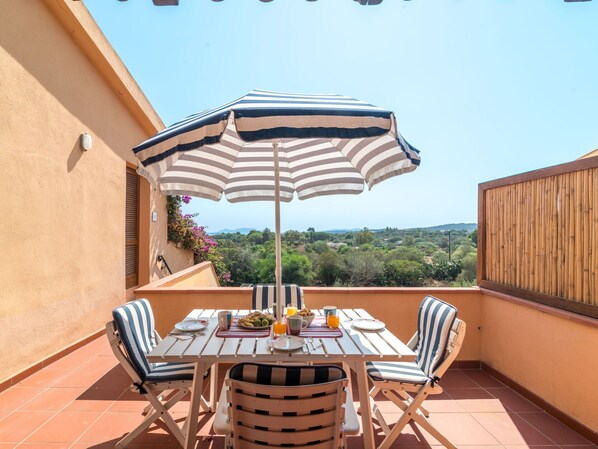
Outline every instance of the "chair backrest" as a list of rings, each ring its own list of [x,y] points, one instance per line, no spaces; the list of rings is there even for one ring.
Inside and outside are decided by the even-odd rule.
[[[424,373],[428,376],[432,376],[436,369],[444,359],[451,329],[457,315],[457,309],[451,305],[431,296],[426,296],[420,305],[418,314],[417,335],[417,343],[415,347],[416,357],[416,362]]]
[[[269,284],[258,284],[253,287],[252,300],[252,308],[256,310],[261,310],[273,308],[276,301],[276,286]],[[301,309],[303,306],[303,293],[300,287],[295,284],[284,284],[282,288],[283,303],[286,305],[293,305]]]
[[[466,331],[466,323],[460,319],[456,318],[453,323],[452,327],[449,334],[448,341],[443,358],[433,373],[433,377],[441,378],[451,364],[456,358],[462,346]]]
[[[153,370],[153,365],[148,362],[146,356],[157,344],[154,315],[150,304],[147,299],[139,299],[115,308],[112,313],[115,326],[129,361],[142,381]]]
[[[279,448],[288,447],[291,443],[294,449],[338,449],[342,443],[342,424],[344,420],[344,404],[346,397],[346,387],[348,382],[345,372],[339,366],[317,365],[270,365],[251,363],[244,363],[231,367],[225,382],[227,389],[227,400],[231,405],[228,410],[232,441],[234,449],[254,449],[265,446]]]

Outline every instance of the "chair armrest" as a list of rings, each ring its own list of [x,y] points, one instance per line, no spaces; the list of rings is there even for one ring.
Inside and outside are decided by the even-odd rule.
[[[347,435],[358,435],[360,430],[360,425],[359,421],[354,405],[351,391],[348,388],[347,391],[346,400],[344,405],[345,413],[344,424],[343,422],[342,428],[343,432]]]
[[[221,393],[218,402],[217,407],[214,418],[213,427],[214,433],[218,435],[228,435],[230,432],[230,425],[228,421],[228,415],[227,411],[229,404],[228,404],[226,395],[227,389],[226,385],[223,385]]]

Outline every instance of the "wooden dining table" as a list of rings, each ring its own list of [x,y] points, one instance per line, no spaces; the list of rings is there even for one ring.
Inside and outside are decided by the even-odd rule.
[[[205,372],[211,368],[210,389],[211,411],[216,411],[218,368],[219,363],[261,362],[268,363],[294,362],[305,363],[342,363],[355,372],[360,405],[364,445],[364,449],[374,449],[375,445],[369,394],[368,378],[366,370],[366,361],[414,361],[415,353],[390,331],[386,328],[375,331],[361,330],[354,325],[360,319],[373,320],[372,316],[364,309],[337,309],[340,316],[340,337],[310,337],[301,348],[293,351],[278,351],[271,348],[268,337],[257,337],[249,331],[238,336],[228,337],[218,336],[218,309],[195,309],[189,313],[185,319],[206,319],[208,323],[205,330],[191,337],[175,335],[167,335],[147,356],[148,361],[153,363],[164,362],[195,363],[194,377],[188,415],[183,430],[185,437],[185,449],[195,448],[197,427]],[[234,316],[244,316],[250,310],[232,310]],[[317,316],[322,314],[322,310],[314,310]]]

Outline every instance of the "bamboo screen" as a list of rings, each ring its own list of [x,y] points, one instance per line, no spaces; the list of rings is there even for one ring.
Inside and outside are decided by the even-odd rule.
[[[551,301],[540,301],[559,306],[559,301],[567,309],[595,316],[598,307],[598,169],[596,161],[576,161],[571,163],[480,185],[480,224],[481,244],[479,273],[481,286],[508,286],[518,290],[536,292],[535,299],[545,296]],[[564,303],[586,304],[584,307],[569,307]]]

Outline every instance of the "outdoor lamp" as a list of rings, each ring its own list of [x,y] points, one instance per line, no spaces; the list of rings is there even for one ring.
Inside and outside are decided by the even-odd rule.
[[[80,135],[80,146],[81,150],[86,151],[90,150],[92,147],[92,137],[90,134],[84,133]]]

